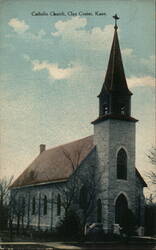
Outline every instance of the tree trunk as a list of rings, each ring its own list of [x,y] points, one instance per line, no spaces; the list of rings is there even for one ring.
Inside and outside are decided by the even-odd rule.
[[[13,230],[12,223],[12,219],[10,217],[9,222],[9,229],[10,241],[14,240],[13,239]]]
[[[19,234],[20,224],[20,215],[18,215],[17,218],[17,231],[16,229],[17,234]]]
[[[29,228],[30,218],[30,193],[28,193],[28,204],[27,217],[27,228]]]
[[[52,232],[53,224],[53,192],[51,195],[51,230]]]

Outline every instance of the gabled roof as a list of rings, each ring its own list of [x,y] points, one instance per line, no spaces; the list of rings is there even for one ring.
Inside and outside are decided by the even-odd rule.
[[[93,140],[93,136],[89,136],[69,143],[52,148],[43,152],[39,155],[37,157],[19,177],[13,183],[10,188],[22,187],[32,185],[36,185],[47,184],[51,183],[56,182],[66,181],[80,165],[92,151],[95,147]],[[136,170],[136,175],[142,183],[145,188],[147,185],[137,169]]]
[[[82,162],[92,150],[94,147],[93,140],[93,136],[91,136],[72,142],[53,148],[52,148],[41,153],[15,181],[12,185],[11,188],[16,187],[20,187],[35,184],[47,183],[55,181],[59,181],[68,179],[72,174],[73,172]]]
[[[139,179],[141,182],[143,186],[143,187],[147,187],[147,185],[143,178],[137,169],[136,170],[136,175]]]
[[[115,26],[115,29],[113,41],[110,54],[109,61],[106,74],[105,79],[101,92],[99,96],[101,96],[105,91],[110,92],[117,92],[117,93],[122,95],[123,94],[131,95],[132,94],[129,90],[127,84],[123,66],[121,54],[118,37],[117,30],[117,26]]]

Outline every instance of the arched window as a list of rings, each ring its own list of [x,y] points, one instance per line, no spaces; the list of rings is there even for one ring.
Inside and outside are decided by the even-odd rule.
[[[46,215],[47,213],[47,196],[45,194],[43,201],[43,214]]]
[[[102,206],[101,199],[98,199],[97,202],[97,222],[100,222],[98,223],[102,222]]]
[[[32,215],[36,214],[35,213],[36,207],[36,202],[35,197],[33,197],[32,202]]]
[[[119,153],[118,151],[117,160],[117,178],[120,179],[125,179],[126,181],[127,177],[127,155],[124,149],[120,149]]]
[[[104,111],[104,114],[108,114],[108,105],[106,104],[105,103],[103,107]]]
[[[120,224],[118,225],[123,226],[126,220],[126,218],[128,210],[128,203],[126,197],[122,194],[120,195],[119,196],[116,201],[115,208],[115,223]]]
[[[87,205],[88,195],[87,187],[84,185],[83,185],[80,190],[79,200],[79,204],[81,209],[85,209]]]
[[[123,104],[121,104],[121,109],[120,107],[121,114],[125,114],[125,105]]]
[[[138,222],[139,227],[141,223],[141,197],[139,194],[138,199],[138,214],[137,216]]]
[[[22,216],[26,215],[25,214],[25,204],[26,206],[25,202],[25,199],[26,198],[22,197]]]
[[[59,216],[61,213],[61,198],[60,194],[58,194],[57,199],[57,215]]]

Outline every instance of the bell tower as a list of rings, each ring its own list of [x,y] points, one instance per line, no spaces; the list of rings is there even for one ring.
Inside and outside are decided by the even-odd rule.
[[[109,60],[104,82],[100,93],[98,97],[99,99],[99,115],[97,119],[91,123],[94,125],[94,143],[96,146],[96,163],[101,176],[99,185],[101,192],[97,199],[100,199],[102,203],[102,221],[104,226],[104,230],[107,232],[112,229],[113,224],[122,222],[123,211],[129,208],[135,213],[135,177],[136,173],[135,166],[135,125],[137,121],[135,118],[131,117],[131,98],[132,94],[128,87],[125,75],[122,59],[117,30],[118,30],[117,21],[119,18],[116,14],[112,17],[115,19],[114,34]]]
[[[110,117],[124,120],[128,120],[131,119],[131,98],[132,94],[130,90],[128,88],[123,65],[120,48],[117,30],[118,29],[117,22],[117,20],[120,18],[116,15],[112,17],[115,19],[114,34],[111,50],[108,65],[106,74],[102,89],[101,90],[100,94],[98,95],[99,99],[99,120],[103,118],[107,119],[108,118]]]

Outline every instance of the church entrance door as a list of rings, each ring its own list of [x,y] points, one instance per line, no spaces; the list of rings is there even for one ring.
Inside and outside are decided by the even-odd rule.
[[[122,227],[124,225],[127,218],[125,217],[127,217],[128,207],[128,203],[126,197],[122,194],[117,198],[115,206],[115,223],[118,224]]]

